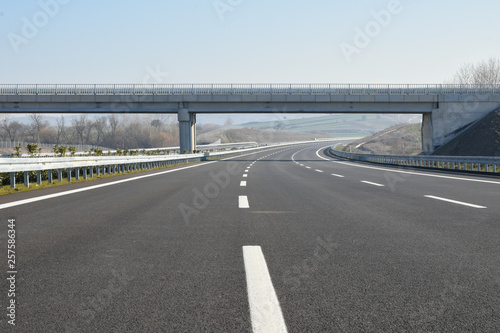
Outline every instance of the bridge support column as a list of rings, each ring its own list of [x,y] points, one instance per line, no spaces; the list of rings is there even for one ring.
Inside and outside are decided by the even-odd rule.
[[[422,126],[421,130],[422,136],[422,149],[425,154],[429,154],[433,152],[434,148],[433,140],[433,136],[432,113],[423,113],[422,122]]]
[[[180,137],[180,153],[183,154],[186,152],[191,153],[196,147],[196,131],[195,127],[196,123],[196,114],[192,113],[189,113],[188,109],[184,108],[180,108],[178,112],[179,129]]]

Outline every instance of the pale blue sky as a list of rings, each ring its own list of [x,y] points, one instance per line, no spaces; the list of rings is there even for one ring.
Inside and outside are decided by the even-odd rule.
[[[134,0],[28,0],[4,1],[0,5],[0,83],[295,83],[440,83],[449,78],[462,64],[500,56],[500,0],[461,1],[399,0],[399,12],[380,24],[370,13],[385,10],[396,0],[347,1],[319,0],[300,1],[296,0]],[[368,45],[363,45],[347,60],[341,49],[342,43],[355,46],[356,27],[364,30],[371,27],[372,36]],[[56,13],[45,14],[41,3],[61,3]],[[218,15],[214,3],[232,9]],[[40,25],[37,32],[27,30],[27,22]]]

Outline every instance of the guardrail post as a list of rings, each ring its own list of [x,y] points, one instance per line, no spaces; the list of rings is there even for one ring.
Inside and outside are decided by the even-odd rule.
[[[29,187],[29,173],[30,172],[26,171],[24,173],[24,185],[25,187]]]
[[[80,168],[76,167],[78,168],[75,168],[75,179],[78,180],[80,179]]]
[[[112,165],[108,165],[107,170],[108,168],[108,174],[111,174],[112,172]]]
[[[62,182],[62,169],[58,169],[58,182]]]
[[[15,172],[11,172],[10,175],[10,186],[11,188],[15,188]]]
[[[84,167],[82,168],[83,172],[83,179],[86,180],[87,180],[87,167]]]
[[[67,178],[68,182],[71,182],[71,168],[67,168]]]
[[[49,170],[48,171],[48,183],[51,184],[53,183],[53,176],[52,172],[53,170],[51,169]]]
[[[90,178],[93,178],[93,171],[94,167],[92,166],[90,166],[89,169],[89,174]]]
[[[37,170],[37,185],[41,185],[42,183],[42,177],[41,170]]]

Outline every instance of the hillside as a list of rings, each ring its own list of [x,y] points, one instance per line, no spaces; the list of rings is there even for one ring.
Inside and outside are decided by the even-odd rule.
[[[500,109],[492,112],[485,117],[474,124],[469,128],[447,143],[433,152],[433,155],[456,156],[500,156]]]
[[[417,115],[368,114],[332,114],[330,115],[313,117],[298,119],[286,119],[285,115],[277,115],[277,119],[273,121],[261,122],[253,122],[240,125],[243,127],[258,129],[274,130],[279,129],[279,130],[302,133],[314,133],[320,136],[345,137],[358,137],[372,134],[402,122],[419,122],[421,118]]]
[[[198,144],[205,143],[211,143],[220,140],[221,143],[248,142],[267,143],[271,143],[291,141],[314,140],[312,139],[319,137],[309,133],[299,133],[284,131],[279,131],[261,130],[249,128],[240,128],[236,129],[222,129],[218,131],[215,131],[198,135],[197,140]]]
[[[341,148],[346,151],[377,154],[412,155],[418,154],[422,152],[421,145],[421,124],[398,124],[375,134],[353,142],[347,146]]]

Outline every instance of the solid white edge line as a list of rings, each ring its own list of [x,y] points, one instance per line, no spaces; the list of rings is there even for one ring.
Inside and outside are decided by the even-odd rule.
[[[479,179],[473,179],[458,177],[439,175],[422,173],[409,171],[405,171],[385,168],[362,165],[356,163],[337,161],[331,161],[335,163],[362,168],[366,168],[370,169],[390,172],[406,174],[422,176],[440,178],[467,181],[485,183],[496,184],[500,185],[500,182],[496,181],[491,181]],[[447,169],[439,169],[445,171]]]
[[[248,197],[246,196],[239,196],[239,198],[238,202],[239,208],[245,209],[250,207],[249,206]]]
[[[372,182],[366,181],[360,181],[363,183],[376,186],[382,187],[386,186],[384,185]]]
[[[327,146],[321,148],[316,151],[316,155],[320,158],[324,160],[331,161],[331,159],[326,158],[319,155],[319,151],[326,148],[331,147],[331,145]]]
[[[104,184],[95,185],[77,189],[36,197],[12,202],[3,204],[0,204],[0,210],[21,205],[63,196],[96,189],[136,180],[165,174],[192,168],[203,166],[222,161],[225,161],[250,155],[255,154],[260,152],[252,152],[250,153],[244,154],[213,161],[188,166],[159,172],[130,178],[106,183]]]
[[[266,262],[260,246],[243,246],[243,253],[246,277],[248,298],[252,325],[253,333],[286,333],[287,329],[275,289],[274,289]]]
[[[126,179],[111,182],[97,185],[90,186],[78,189],[71,190],[37,197],[3,204],[0,205],[0,210],[16,206],[35,202],[49,199],[72,194],[96,189],[123,183],[145,178],[152,177],[169,173],[201,166],[202,165],[206,165],[218,162],[219,161],[212,161],[206,163],[183,167],[151,174],[144,175]]]
[[[472,204],[468,203],[454,200],[440,197],[435,196],[431,195],[424,195],[424,197],[447,202],[457,204],[466,206],[474,208],[482,209],[486,209],[488,207]]]
[[[247,182],[245,181],[241,181],[240,184],[241,187],[243,187],[247,186]]]

